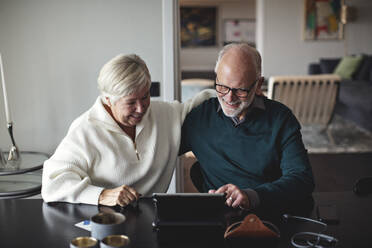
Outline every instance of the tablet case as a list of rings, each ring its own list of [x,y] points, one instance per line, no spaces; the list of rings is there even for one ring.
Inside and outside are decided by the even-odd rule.
[[[174,194],[158,193],[153,193],[153,200],[155,207],[155,219],[152,225],[157,228],[166,227],[198,227],[217,226],[224,227],[224,214],[226,209],[225,202],[225,194],[193,193],[178,193]]]
[[[161,244],[166,244],[176,248],[181,244],[185,245],[189,244],[195,247],[196,244],[206,247],[216,246],[224,242],[223,235],[225,228],[225,223],[224,214],[226,210],[225,199],[225,194],[191,193],[186,193],[168,194],[158,193],[153,195],[153,201],[155,208],[155,218],[152,224],[157,236],[157,241]]]

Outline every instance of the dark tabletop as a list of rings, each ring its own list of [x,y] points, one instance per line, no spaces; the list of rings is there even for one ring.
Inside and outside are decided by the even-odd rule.
[[[326,233],[335,237],[339,240],[339,245],[336,247],[354,247],[363,248],[372,247],[372,195],[364,196],[357,196],[351,191],[344,192],[329,192],[313,193],[317,205],[334,205],[339,217],[339,224],[329,225]]]
[[[154,217],[154,207],[150,198],[142,198],[138,204],[138,208],[128,207],[124,209],[116,208],[100,209],[96,206],[79,204],[57,203],[46,204],[42,200],[34,199],[22,199],[0,200],[0,247],[4,248],[13,247],[36,247],[40,248],[47,247],[68,247],[71,240],[78,236],[90,236],[90,232],[73,225],[89,218],[100,211],[120,211],[127,217],[124,233],[132,240],[128,247],[202,247],[226,247],[227,244],[215,236],[204,236],[204,244],[192,239],[193,235],[185,233],[183,237],[179,239],[177,245],[165,241],[173,237],[165,235],[161,236],[153,229],[152,224]],[[346,192],[314,193],[315,205],[335,205],[339,216],[339,223],[335,225],[330,225],[325,233],[334,236],[340,241],[336,247],[372,247],[372,205],[372,197],[358,197],[352,191]],[[279,243],[276,247],[293,247],[289,245],[290,236],[299,231],[310,231],[311,227],[306,223],[295,222],[284,223],[280,226],[281,236]],[[313,218],[317,212],[314,210]],[[183,241],[190,240],[188,244]]]

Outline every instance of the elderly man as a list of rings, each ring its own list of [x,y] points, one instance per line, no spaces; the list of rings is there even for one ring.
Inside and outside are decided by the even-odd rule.
[[[300,129],[300,125],[290,110],[282,104],[268,99],[261,95],[260,87],[264,79],[261,75],[261,57],[255,49],[246,44],[231,44],[224,47],[220,53],[215,67],[216,77],[215,89],[218,97],[207,100],[188,114],[182,128],[181,154],[192,149],[199,162],[203,181],[203,191],[211,193],[226,193],[226,205],[234,207],[240,207],[244,209],[262,209],[267,212],[273,210],[290,213],[302,209],[307,211],[312,208],[312,193],[314,186],[313,177],[306,150],[303,144]]]

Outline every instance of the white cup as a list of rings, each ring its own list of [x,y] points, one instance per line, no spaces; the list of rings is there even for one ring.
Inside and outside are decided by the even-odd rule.
[[[109,213],[101,212],[91,217],[91,236],[97,239],[97,240],[101,240],[105,237],[111,235],[119,234],[123,234],[124,230],[125,217],[123,214],[115,212],[116,213]]]

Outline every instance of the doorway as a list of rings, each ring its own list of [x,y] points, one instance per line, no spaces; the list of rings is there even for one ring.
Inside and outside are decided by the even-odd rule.
[[[180,80],[181,100],[185,101],[191,98],[200,91],[206,88],[213,88],[215,77],[214,68],[218,53],[223,46],[232,41],[244,41],[255,46],[256,12],[256,0],[179,0],[180,16],[180,68],[181,82]],[[181,187],[181,192],[198,192],[190,180],[190,168],[196,159],[191,151],[181,157],[181,162],[182,174],[179,178],[182,180]]]

